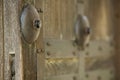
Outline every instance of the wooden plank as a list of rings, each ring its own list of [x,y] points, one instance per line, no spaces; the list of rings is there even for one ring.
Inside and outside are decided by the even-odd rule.
[[[3,4],[2,6],[3,2],[4,1],[0,0],[0,39],[1,37],[0,42],[0,80],[4,80],[3,77],[3,72],[4,64],[4,60],[3,62],[4,58],[3,47],[3,34],[4,36],[3,31]]]
[[[84,51],[80,51],[80,56],[79,71],[79,75],[82,75],[78,77],[81,79],[90,80],[92,80],[97,79],[99,76],[104,80],[114,79],[115,77],[115,69],[113,61],[114,55],[114,46],[112,46],[110,42],[103,40],[93,40],[91,41],[90,42],[90,43],[88,47],[86,47]],[[104,76],[103,74],[104,72]]]
[[[78,61],[79,63],[78,58],[73,57],[71,58],[46,58],[45,65],[45,79],[47,77],[51,78],[50,77],[60,76],[63,75],[61,76],[72,74],[77,74],[79,68],[78,63]]]
[[[74,30],[74,25],[76,13],[76,2],[75,4],[76,0],[61,0],[61,4],[60,8],[61,16],[58,17],[61,17],[61,34],[63,35],[63,39],[65,39],[69,40],[73,39],[74,35],[73,36],[74,32],[73,34]]]
[[[36,80],[37,78],[37,55],[35,51],[35,48],[36,44],[34,43],[31,45],[26,44],[26,42],[24,42],[22,43],[22,47],[23,61],[23,80],[29,80],[27,79],[32,80]]]
[[[67,75],[62,75],[50,77],[46,77],[45,80],[78,80],[76,76],[78,74],[65,74]]]
[[[40,31],[40,34],[37,41],[36,40],[36,44],[37,54],[38,52],[37,57],[37,80],[44,80],[45,76],[44,74],[45,70],[45,60],[44,47],[43,34],[44,22],[45,24],[43,15],[45,14],[44,8],[43,4],[44,5],[45,0],[35,0],[36,4],[35,5],[37,9],[38,9],[42,8],[40,9],[44,12],[43,13],[39,13],[41,21],[42,21],[42,27]]]
[[[4,13],[4,61],[5,59],[4,64],[4,80],[10,80],[11,78],[11,73],[10,75],[11,71],[10,66],[9,60],[10,62],[10,54],[17,54],[16,61],[17,61],[17,57],[19,59],[21,59],[21,45],[20,40],[19,29],[20,31],[19,27],[20,29],[19,23],[18,8],[18,0],[14,1],[15,0],[4,0],[3,3],[4,7],[4,11],[3,9]],[[23,77],[19,74],[22,74],[18,72],[22,70],[21,69],[20,61],[16,62],[14,63],[18,63],[14,65],[16,65],[16,70],[17,74],[16,75],[20,77],[16,78],[18,80],[22,80],[21,77]]]
[[[76,5],[77,9],[77,13],[80,14],[84,14],[85,6],[86,2],[89,2],[86,0],[77,0],[77,7]]]
[[[69,58],[76,57],[77,59],[78,53],[77,46],[73,45],[73,41],[71,40],[62,40],[50,39],[46,39],[45,42],[44,46],[45,44],[45,57],[48,58]]]
[[[92,36],[91,34],[92,39],[100,39],[109,40],[111,36],[112,34],[113,36],[112,31],[112,21],[111,17],[112,19],[111,15],[112,11],[111,12],[111,8],[112,10],[110,2],[112,0],[96,0],[98,1],[94,0],[89,1],[91,0],[87,0],[88,2],[86,3],[88,3],[85,9],[85,15],[87,15],[90,23],[90,25],[92,29]]]
[[[69,1],[65,0],[61,0],[60,13],[61,11],[60,15],[61,13],[60,17],[61,15],[61,36],[62,40],[64,35],[65,37],[65,33],[64,33],[67,29],[66,30],[67,26],[67,15],[69,15],[65,13],[69,10],[66,8],[68,4],[67,2]],[[68,29],[68,31],[69,31],[69,30]]]
[[[76,7],[75,0],[45,0],[44,3],[44,23],[45,21],[44,26],[44,37],[47,38],[62,39],[72,39],[73,37],[73,29],[75,17],[76,11]]]
[[[44,26],[44,37],[47,38],[55,38],[59,39],[60,31],[59,19],[58,14],[59,14],[58,11],[59,11],[58,6],[59,6],[58,3],[59,5],[58,1],[60,0],[45,0],[44,3],[44,11],[43,9],[44,13],[44,23],[45,21]]]
[[[23,80],[37,80],[37,59],[36,46],[36,42],[32,43],[33,44],[28,44],[25,42],[23,38],[22,39],[22,50],[23,64]],[[33,5],[35,5],[35,4],[34,0],[23,0],[22,4],[23,6],[22,7],[27,3],[29,3]]]
[[[104,80],[114,79],[115,75],[114,77],[115,73],[113,59],[114,55],[114,51],[113,47],[110,42],[103,40],[96,40],[90,41],[90,45],[83,51],[79,51],[78,52],[77,47],[73,46],[73,41],[71,40],[62,40],[48,39],[46,40],[45,41],[45,54],[46,59],[45,68],[46,71],[45,72],[47,77],[46,78],[47,80],[51,80],[56,79],[59,77],[60,79],[64,79],[65,78],[64,75],[67,75],[71,73],[76,73],[77,75],[78,80],[85,79],[85,80],[92,79],[92,80],[95,79],[99,78],[99,76]],[[90,77],[85,77],[88,75]],[[75,65],[74,66],[74,67],[71,66]],[[79,71],[78,69],[79,66]],[[77,72],[76,70],[77,68]],[[69,77],[71,77],[70,75]],[[71,71],[72,70],[74,71]],[[103,74],[105,75],[102,75]]]
[[[120,46],[120,35],[119,37],[120,30],[120,26],[119,28],[120,24],[120,10],[119,12],[120,4],[120,0],[112,0],[113,6],[113,10],[114,14],[113,12],[114,27],[114,30],[115,34],[114,32],[114,37],[115,41],[114,39],[115,43],[115,60],[116,74],[116,80],[120,80],[120,75],[119,77],[120,73],[120,48],[119,50]]]
[[[15,54],[15,80],[23,80],[23,61],[22,48],[21,34],[20,31],[20,24],[19,19],[21,14],[22,6],[22,0],[18,0],[17,8],[18,6],[17,11],[18,9],[18,18],[17,16],[18,20],[18,24],[19,22],[18,27],[18,36],[19,38],[18,39],[20,40],[18,44],[21,46],[19,46],[20,48],[20,53],[19,54]]]
[[[114,54],[114,46],[111,45],[111,42],[106,41],[102,40],[93,40],[89,42],[89,46],[84,49],[86,50],[80,52],[84,54],[85,54],[85,55],[90,57],[101,56],[109,56],[107,57],[115,55]]]

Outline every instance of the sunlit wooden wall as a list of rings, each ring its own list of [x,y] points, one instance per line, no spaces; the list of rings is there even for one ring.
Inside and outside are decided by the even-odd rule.
[[[111,0],[86,0],[87,4],[85,6],[84,14],[87,15],[90,22],[90,23],[92,30],[92,39],[97,39],[102,40],[100,39],[107,40],[111,39],[111,38],[113,35],[113,30],[112,26],[113,27],[112,12],[113,12],[112,9],[112,4]]]
[[[43,17],[44,15],[43,23],[44,21],[43,27],[44,25],[44,38],[48,38],[59,39],[72,39],[73,37],[73,28],[75,20],[76,12],[76,0],[44,0],[44,8],[43,10],[44,14]]]

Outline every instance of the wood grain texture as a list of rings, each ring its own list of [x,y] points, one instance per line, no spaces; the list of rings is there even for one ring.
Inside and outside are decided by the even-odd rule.
[[[3,31],[3,15],[2,17],[3,13],[2,14],[3,10],[3,6],[2,5],[3,1],[1,0],[0,1],[0,39],[1,37],[0,42],[0,80],[4,80],[3,77],[3,73],[4,63],[3,59],[4,60],[3,46],[3,34],[4,36]]]
[[[113,6],[113,10],[114,14],[113,12],[114,22],[114,30],[115,34],[114,32],[114,37],[115,41],[114,39],[115,43],[115,61],[116,75],[116,80],[120,80],[120,75],[119,77],[120,73],[120,48],[119,50],[120,46],[120,34],[119,36],[120,32],[120,26],[119,28],[120,24],[120,10],[119,12],[120,6],[120,0],[112,0]]]
[[[23,66],[23,80],[37,80],[37,61],[36,46],[36,42],[35,42],[31,44],[27,44],[23,38],[22,39],[22,56],[23,64],[22,62]],[[22,0],[22,9],[23,7],[26,3],[28,3],[34,5],[35,4],[34,0]]]
[[[37,62],[36,59],[37,61],[37,56],[35,50],[35,48],[36,44],[34,43],[31,45],[26,44],[23,40],[22,44],[22,48],[23,62],[23,80],[36,80],[37,78]]]
[[[10,80],[11,76],[10,72],[11,74],[11,71],[9,62],[10,60],[10,54],[15,54],[17,56],[16,59],[19,58],[19,59],[21,58],[20,53],[21,55],[21,45],[20,40],[19,29],[20,31],[19,27],[20,28],[19,24],[18,9],[18,0],[14,1],[16,0],[5,0],[3,1],[4,9],[3,11],[4,15],[3,13],[4,17],[4,61],[5,59],[4,64],[4,80]],[[21,66],[19,65],[20,61],[16,61],[18,62],[15,61],[16,69],[16,72],[20,74],[15,74],[20,77],[18,79],[16,78],[17,80],[21,80],[21,76],[19,75],[22,73],[19,73],[19,70],[21,70]]]
[[[44,18],[44,37],[47,38],[62,39],[72,39],[73,37],[73,31],[74,23],[76,12],[76,7],[75,0],[44,0],[44,16],[43,14]]]
[[[35,5],[37,9],[41,9],[43,12],[43,13],[39,13],[41,21],[42,21],[42,27],[40,31],[40,34],[36,42],[37,56],[37,80],[44,80],[45,76],[44,74],[45,70],[45,59],[44,48],[44,44],[43,35],[44,21],[43,23],[44,19],[43,21],[44,17],[43,19],[44,12],[44,10],[43,3],[44,5],[44,0],[35,0]]]
[[[72,39],[74,35],[73,36],[74,32],[73,34],[74,28],[75,19],[76,13],[76,5],[75,0],[61,0],[61,4],[60,8],[61,12],[60,10],[61,14],[61,17],[60,15],[61,19],[61,34],[63,35],[63,39],[68,39],[68,40]]]
[[[112,13],[111,8],[111,2],[110,4],[111,0],[96,0],[98,1],[94,0],[89,1],[91,0],[87,0],[88,2],[87,1],[88,5],[87,3],[85,10],[85,15],[87,15],[90,22],[90,25],[92,29],[92,37],[91,35],[92,39],[100,39],[107,40],[111,37],[112,33],[112,28],[113,30],[112,25],[111,11]]]
[[[56,6],[56,2],[59,0],[53,1],[55,0],[44,0],[44,11],[43,9],[44,13],[44,22],[43,20],[44,24],[44,37],[47,38],[45,37],[50,38],[59,38],[60,30],[60,26],[56,25],[58,26],[55,25],[58,24],[58,20],[59,18],[55,16],[59,15],[57,14],[58,8],[57,10],[58,6],[57,4]]]

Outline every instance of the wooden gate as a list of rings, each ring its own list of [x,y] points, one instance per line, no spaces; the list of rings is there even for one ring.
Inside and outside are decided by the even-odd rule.
[[[102,38],[103,39],[96,40],[92,39],[89,46],[84,50],[86,51],[78,51],[77,46],[73,45],[74,36],[73,29],[76,17],[78,13],[80,13],[84,14],[83,7],[84,9],[86,5],[89,1],[87,0],[0,0],[0,38],[1,36],[0,43],[0,80],[67,80],[65,79],[72,80],[114,80],[115,76],[115,71],[113,63],[114,51],[114,47],[111,42],[112,41],[107,41]],[[20,25],[20,15],[23,7],[26,3],[30,3],[36,7],[38,11],[40,10],[44,13],[39,13],[40,17],[42,21],[42,29],[41,29],[39,37],[35,43],[31,44],[31,46],[25,43],[25,41],[21,38]],[[93,37],[94,39],[94,35],[99,36],[94,32],[97,32],[95,27],[93,27],[94,33]],[[93,13],[87,14],[90,19],[91,20],[94,15],[90,15]],[[96,18],[94,18],[94,21],[89,21],[93,24],[92,25],[94,26]],[[105,34],[98,34],[103,36]],[[102,12],[102,10],[104,8],[100,8]],[[79,6],[81,8],[76,8]],[[98,0],[101,1],[105,1],[103,0]],[[94,11],[93,7],[95,6],[92,7],[93,11]],[[107,20],[109,19],[104,19]],[[101,23],[102,25],[102,20]],[[119,47],[118,45],[117,48]]]

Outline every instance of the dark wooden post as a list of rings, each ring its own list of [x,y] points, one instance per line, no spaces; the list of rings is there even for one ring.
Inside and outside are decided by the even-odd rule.
[[[4,62],[3,64],[4,60],[3,62],[4,57],[3,54],[4,56],[3,51],[3,16],[2,18],[3,12],[3,5],[2,4],[3,2],[4,1],[0,0],[0,80],[4,80],[3,77],[3,72]]]
[[[114,32],[115,44],[115,60],[116,74],[116,80],[120,80],[120,0],[112,0],[113,2],[113,8],[114,12],[113,10],[114,14],[113,13],[114,17],[114,27],[113,25],[114,29],[115,34]]]

